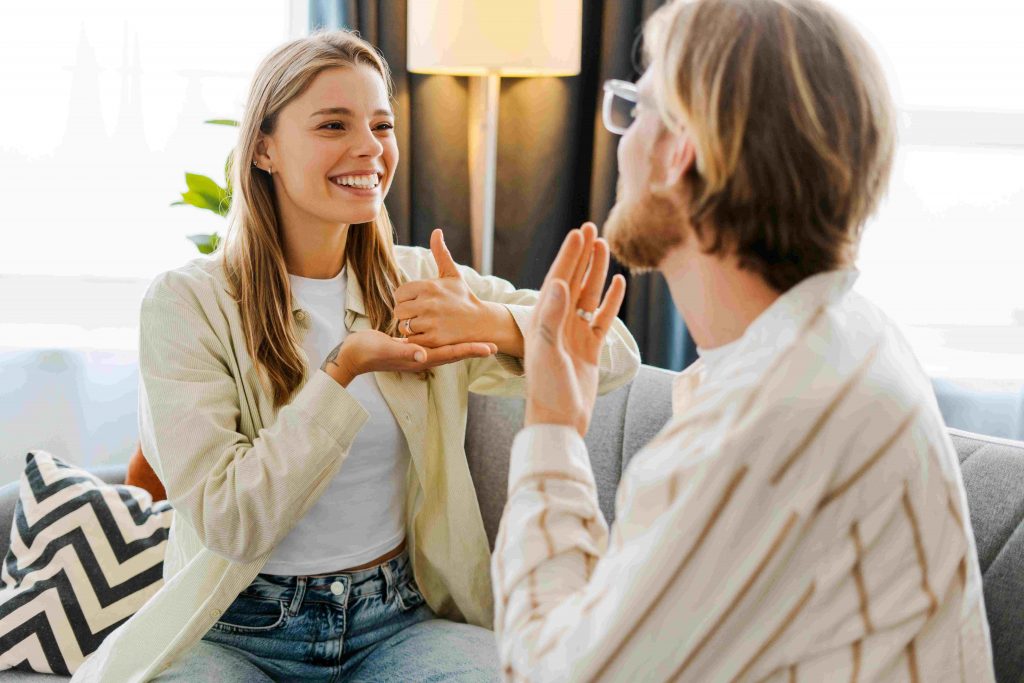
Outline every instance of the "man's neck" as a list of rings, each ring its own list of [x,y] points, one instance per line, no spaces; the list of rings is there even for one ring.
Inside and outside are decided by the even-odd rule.
[[[704,254],[692,236],[684,245],[672,250],[660,264],[659,269],[666,278],[674,302],[698,347],[709,349],[720,347],[740,338],[751,323],[765,311],[780,295],[757,274],[739,268],[735,258]]]

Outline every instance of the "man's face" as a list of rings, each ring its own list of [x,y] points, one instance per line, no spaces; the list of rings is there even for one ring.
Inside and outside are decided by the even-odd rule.
[[[604,226],[604,233],[615,258],[635,272],[656,269],[669,250],[683,243],[686,234],[687,212],[683,201],[679,170],[682,141],[666,129],[654,105],[651,79],[649,70],[638,82],[638,97],[635,119],[620,140],[617,157],[619,173],[616,202]]]

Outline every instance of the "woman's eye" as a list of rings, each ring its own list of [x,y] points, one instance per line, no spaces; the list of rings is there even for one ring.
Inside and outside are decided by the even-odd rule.
[[[322,125],[321,129],[333,130],[335,131],[344,130],[343,124],[340,122],[329,122]]]
[[[390,123],[381,123],[375,128],[378,130],[393,130],[394,126]]]

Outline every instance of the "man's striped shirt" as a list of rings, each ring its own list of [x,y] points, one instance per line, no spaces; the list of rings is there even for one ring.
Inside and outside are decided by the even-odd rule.
[[[504,676],[511,681],[994,681],[977,557],[958,462],[927,379],[896,327],[876,308],[851,290],[855,270],[814,275],[787,292],[754,321],[726,356],[711,364],[699,361],[675,380],[672,420],[630,463],[620,484],[611,534],[599,510],[594,479],[584,443],[572,428],[540,425],[522,430],[513,446],[508,499],[492,562],[497,633]]]

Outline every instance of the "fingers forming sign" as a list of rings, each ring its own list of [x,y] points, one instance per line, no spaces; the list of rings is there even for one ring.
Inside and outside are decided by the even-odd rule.
[[[414,343],[429,348],[461,343],[489,341],[494,331],[487,328],[491,317],[488,305],[480,300],[469,286],[447,247],[441,229],[435,229],[431,236],[431,250],[438,272],[435,278],[408,282],[395,289],[395,315],[398,321],[398,332]]]
[[[608,271],[610,257],[607,243],[598,237],[595,224],[585,223],[581,229],[570,231],[545,279],[537,309],[526,338],[527,424],[560,424],[575,427],[581,436],[586,433],[596,398],[599,359],[604,340],[620,309],[625,293],[625,279],[617,274],[602,300],[601,296]]]

